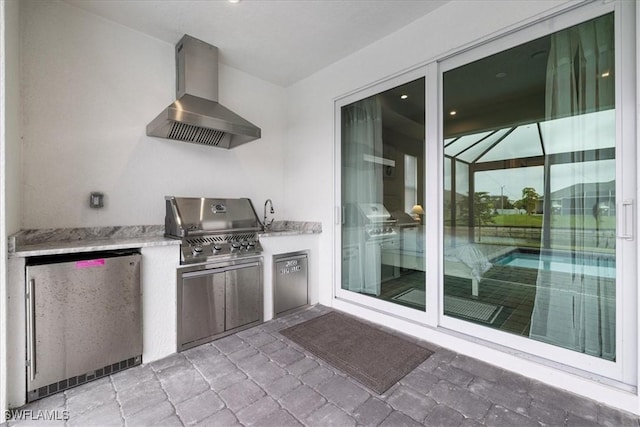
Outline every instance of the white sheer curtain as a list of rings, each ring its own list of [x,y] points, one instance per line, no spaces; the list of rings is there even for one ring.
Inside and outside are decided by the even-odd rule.
[[[342,154],[343,158],[342,189],[342,198],[346,216],[343,228],[343,264],[342,287],[351,291],[378,294],[381,275],[381,257],[379,245],[369,245],[365,239],[365,233],[358,206],[383,202],[383,177],[382,164],[372,160],[383,156],[381,107],[378,98],[374,96],[349,105],[342,109]]]
[[[615,185],[615,162],[605,159],[600,160],[585,151],[585,146],[599,147],[598,141],[615,141],[615,135],[608,135],[613,127],[609,122],[614,115],[596,113],[614,107],[614,45],[613,16],[608,15],[552,35],[547,72],[546,97],[546,119],[563,125],[555,126],[549,121],[542,136],[549,151],[569,153],[573,163],[552,165],[549,156],[545,159],[545,180],[542,252],[537,282],[535,303],[531,319],[530,337],[539,340],[609,360],[615,360],[615,264],[614,255],[615,238],[601,229],[605,214],[615,207],[615,201],[606,196]],[[554,264],[558,251],[569,252],[568,262],[570,271],[558,271]],[[552,195],[561,193],[564,201],[563,210],[554,214],[551,207]],[[570,120],[556,120],[572,116]],[[605,177],[613,177],[607,182]]]

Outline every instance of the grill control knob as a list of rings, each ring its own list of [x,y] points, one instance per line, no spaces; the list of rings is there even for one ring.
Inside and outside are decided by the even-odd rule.
[[[249,240],[248,245],[250,248],[254,248],[256,246],[256,242],[254,241],[250,241]]]
[[[231,250],[234,251],[239,250],[241,246],[240,243],[236,242],[232,242],[231,245]]]
[[[213,248],[213,252],[216,253],[222,250],[222,246],[218,244],[215,244],[211,247]]]
[[[198,255],[202,252],[203,248],[200,246],[194,246],[192,250],[193,254],[194,255]]]

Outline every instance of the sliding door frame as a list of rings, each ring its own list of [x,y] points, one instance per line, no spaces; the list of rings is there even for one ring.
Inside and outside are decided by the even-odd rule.
[[[373,297],[342,289],[342,196],[341,192],[342,186],[342,140],[341,136],[342,124],[342,116],[341,111],[342,107],[423,77],[426,84],[426,67],[418,66],[367,86],[354,92],[343,96],[334,100],[334,110],[335,118],[334,139],[335,143],[334,152],[335,199],[334,230],[334,297],[388,314],[401,317],[422,324],[427,324],[427,318],[425,312],[389,302]],[[425,169],[429,169],[426,150],[425,151]],[[427,301],[431,297],[427,289]],[[425,92],[425,104],[427,98]]]
[[[543,20],[490,41],[442,59],[436,65],[430,64],[430,70],[436,66],[438,100],[428,99],[428,122],[432,123],[437,119],[437,136],[434,142],[430,133],[427,145],[431,159],[437,158],[441,169],[444,158],[443,138],[443,74],[447,71],[566,28],[614,11],[615,33],[616,161],[616,202],[637,199],[635,129],[636,114],[635,110],[636,86],[634,29],[635,13],[633,2],[598,2],[589,4]],[[567,370],[576,369],[600,377],[633,386],[637,385],[637,357],[638,305],[636,260],[637,256],[637,230],[632,240],[616,238],[616,338],[617,360],[613,362],[490,328],[444,315],[443,308],[444,278],[443,273],[444,175],[440,169],[437,179],[429,174],[430,183],[438,182],[438,188],[433,188],[433,184],[427,186],[427,192],[438,193],[438,212],[429,212],[431,217],[437,216],[437,225],[432,218],[428,228],[438,227],[437,242],[433,241],[434,235],[428,234],[430,254],[438,251],[438,277],[432,262],[427,264],[428,278],[427,283],[438,283],[438,326],[473,339],[512,349],[525,357]],[[427,84],[433,90],[433,82],[429,80]]]

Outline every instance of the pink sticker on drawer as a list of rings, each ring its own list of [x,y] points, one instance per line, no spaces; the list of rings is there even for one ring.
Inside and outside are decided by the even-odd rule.
[[[105,264],[105,259],[94,259],[90,260],[76,261],[76,269],[95,267],[102,266]]]

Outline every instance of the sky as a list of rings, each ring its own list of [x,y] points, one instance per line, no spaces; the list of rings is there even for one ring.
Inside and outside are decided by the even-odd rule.
[[[477,173],[475,183],[477,192],[487,192],[491,195],[496,196],[504,195],[514,201],[522,198],[522,189],[526,187],[533,187],[540,195],[544,194],[543,166],[512,169],[504,169]],[[615,160],[604,160],[606,161],[577,163],[552,166],[551,171],[551,188],[552,192],[580,183],[608,182],[615,179]],[[457,178],[458,184],[457,193],[463,193],[468,190],[464,184],[466,177],[462,174],[458,174]],[[449,177],[445,175],[445,183]]]
[[[539,123],[540,133],[534,125],[522,125],[493,147],[490,138],[482,140],[486,132],[467,136],[464,142],[455,143],[445,148],[445,153],[451,156],[459,155],[462,160],[469,162],[484,162],[543,155],[542,146],[548,154],[569,153],[578,153],[582,151],[616,147],[615,109],[571,116]],[[522,188],[532,187],[542,196],[544,192],[544,167],[537,167],[502,169],[493,171],[477,172],[475,178],[476,192],[487,192],[495,197],[503,194],[514,201],[522,198]],[[572,163],[551,166],[551,188],[552,192],[580,183],[611,182],[616,178],[615,159],[592,162]],[[457,168],[457,193],[468,192],[464,168]],[[445,167],[445,183],[449,181],[449,170]],[[475,149],[465,149],[475,142]],[[490,150],[482,154],[490,146]]]

